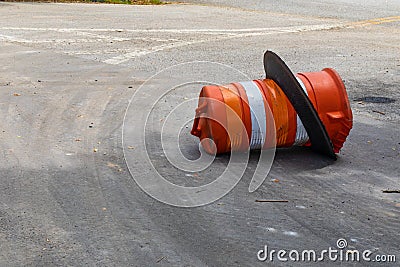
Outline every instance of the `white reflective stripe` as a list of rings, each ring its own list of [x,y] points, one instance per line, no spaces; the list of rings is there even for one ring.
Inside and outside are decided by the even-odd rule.
[[[250,149],[260,149],[264,146],[266,131],[266,117],[264,104],[264,100],[261,92],[257,85],[252,81],[240,82],[241,86],[242,85],[246,92],[248,99],[251,112],[251,118],[252,128],[250,142]]]
[[[301,120],[297,114],[297,123],[296,136],[295,141],[293,145],[300,146],[306,144],[309,139],[308,135]],[[296,78],[297,80],[301,86],[304,92],[308,95],[308,93],[305,86],[301,80],[297,76]]]

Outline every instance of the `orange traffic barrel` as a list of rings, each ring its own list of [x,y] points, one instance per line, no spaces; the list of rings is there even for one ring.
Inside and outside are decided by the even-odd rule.
[[[267,79],[233,83],[226,85],[212,85],[204,86],[201,91],[195,119],[191,133],[200,138],[203,148],[209,153],[225,153],[231,151],[245,151],[249,149],[267,149],[272,147],[309,146],[318,152],[322,153],[334,158],[342,147],[352,127],[352,113],[345,87],[338,73],[329,67],[318,72],[299,73],[294,76],[279,57],[268,50],[263,60],[269,59],[270,63],[264,62],[267,75]]]

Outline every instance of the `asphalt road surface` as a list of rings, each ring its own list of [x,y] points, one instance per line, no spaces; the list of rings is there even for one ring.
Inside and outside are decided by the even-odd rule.
[[[400,190],[399,152],[400,148],[400,5],[398,1],[317,0],[313,1],[220,1],[191,4],[171,4],[159,6],[137,6],[90,4],[0,3],[0,266],[270,266],[337,266],[396,266],[400,260],[400,194],[381,192],[385,190]],[[248,185],[257,162],[257,153],[252,154],[244,177],[230,193],[212,204],[195,208],[178,208],[161,203],[140,190],[133,177],[150,178],[154,175],[144,167],[139,159],[143,156],[132,144],[123,142],[122,131],[124,117],[130,98],[149,77],[171,66],[190,61],[217,62],[236,70],[231,73],[204,67],[200,73],[210,81],[225,83],[244,80],[239,71],[251,79],[263,78],[262,54],[268,49],[277,52],[295,72],[320,70],[325,67],[335,68],[345,81],[354,115],[354,127],[335,163],[303,148],[278,150],[271,171],[261,187],[254,193],[248,193]],[[268,261],[260,262],[256,253],[265,246],[275,250],[322,250],[336,247],[339,238],[347,240],[347,249],[372,250],[371,260],[377,255],[396,255],[397,263],[325,261],[321,263]],[[163,158],[158,129],[148,129],[150,158],[157,169],[173,182],[198,186],[211,180],[225,169],[229,156],[218,156],[208,173],[189,174],[176,169]],[[200,83],[185,90],[177,91],[156,106],[153,122],[157,125],[174,105],[199,94]],[[153,85],[169,87],[191,71],[181,71],[153,78]],[[184,153],[196,156],[198,140],[189,136],[190,126],[181,132]],[[130,107],[132,117],[157,101],[152,96]],[[281,203],[255,202],[259,199],[288,200]],[[194,116],[194,109],[188,109],[181,115],[189,119]],[[129,169],[124,157],[124,148],[132,162]]]

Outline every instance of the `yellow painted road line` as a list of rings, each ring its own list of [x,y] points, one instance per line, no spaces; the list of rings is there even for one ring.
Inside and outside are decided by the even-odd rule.
[[[348,27],[355,26],[361,26],[376,25],[393,22],[399,22],[400,20],[400,16],[390,16],[392,17],[387,17],[371,19],[362,21],[353,22],[348,24]]]

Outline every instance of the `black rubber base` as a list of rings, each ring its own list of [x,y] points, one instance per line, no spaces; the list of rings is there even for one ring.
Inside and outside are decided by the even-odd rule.
[[[277,84],[278,84],[293,106],[301,120],[306,130],[311,142],[311,149],[316,152],[320,153],[336,160],[336,154],[334,153],[333,146],[328,134],[313,105],[292,72],[280,57],[271,51],[266,51],[264,55],[264,67],[266,74],[266,78],[271,79]]]

